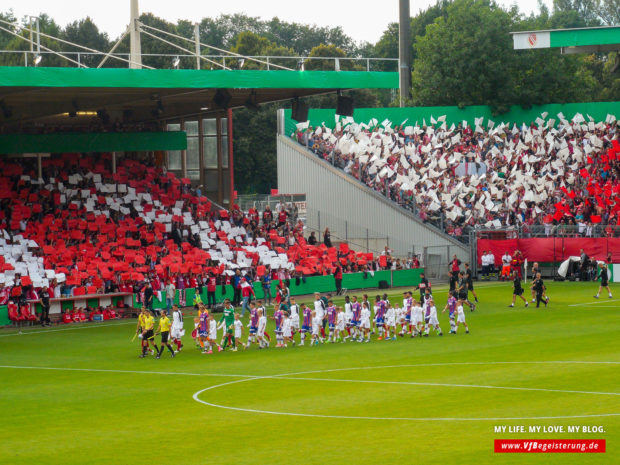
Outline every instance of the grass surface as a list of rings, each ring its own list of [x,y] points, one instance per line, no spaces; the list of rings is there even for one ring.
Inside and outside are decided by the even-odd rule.
[[[523,463],[620,463],[620,286],[614,285],[614,298],[594,300],[595,283],[547,283],[550,308],[507,308],[511,294],[510,284],[477,283],[480,304],[475,313],[466,312],[471,334],[448,335],[448,313],[438,315],[445,334],[422,339],[322,345],[315,347],[238,351],[201,356],[189,338],[194,319],[186,317],[185,349],[176,357],[138,359],[138,342],[130,343],[136,320],[31,330],[20,336],[13,330],[0,331],[0,398],[4,413],[0,457],[1,464],[133,464],[152,463],[177,464],[232,463],[241,464],[446,463],[504,464]],[[606,454],[494,454],[493,439],[606,438]],[[603,427],[606,432],[593,434],[494,433],[497,425],[552,426],[586,425]],[[612,413],[617,416],[545,419],[527,419],[533,417],[603,415]],[[439,311],[447,299],[446,289],[435,289]],[[390,292],[390,300],[401,302],[403,294]],[[589,363],[535,363],[531,362],[585,362]]]

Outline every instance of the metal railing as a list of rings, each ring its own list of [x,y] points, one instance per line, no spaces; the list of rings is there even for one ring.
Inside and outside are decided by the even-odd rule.
[[[521,225],[510,228],[496,229],[477,228],[472,230],[478,239],[506,239],[529,238],[562,237],[560,238],[590,238],[613,237],[620,237],[620,226],[608,224],[584,224],[582,225],[565,225],[561,224],[557,225],[552,224],[538,225]]]
[[[281,64],[292,64],[298,70],[312,69],[312,62],[321,62],[330,66],[322,66],[321,69],[340,71],[346,69],[372,71],[398,71],[398,58],[341,57],[278,56],[249,56],[239,57],[222,54],[200,54],[201,58],[221,64],[217,67],[213,66],[203,69],[220,69],[224,67],[234,69],[243,69],[248,60],[259,60],[263,62],[259,67],[251,68],[262,70],[280,69]],[[41,61],[36,66],[41,67],[59,64],[45,58],[56,56],[60,53],[74,61],[63,61],[67,66],[88,67],[87,63],[91,63],[95,66],[97,61],[107,56],[121,58],[127,62],[130,57],[130,53],[119,52],[115,53],[59,50],[58,52],[42,50],[38,52],[27,50],[0,50],[0,65],[15,65],[22,62],[26,66],[34,66],[34,60],[37,55],[41,56]],[[196,55],[184,53],[142,53],[142,58],[165,58],[169,63],[168,69],[196,69]],[[124,67],[126,63],[111,62]]]
[[[305,216],[305,208],[306,194],[280,194],[276,195],[264,194],[243,194],[238,196],[235,203],[239,205],[240,209],[247,212],[251,207],[256,208],[261,214],[268,204],[274,215],[277,216],[277,207],[282,206],[287,207],[289,203],[295,205],[297,208],[299,216]]]

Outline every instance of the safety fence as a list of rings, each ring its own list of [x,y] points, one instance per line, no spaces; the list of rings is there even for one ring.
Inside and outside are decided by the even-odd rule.
[[[417,286],[420,281],[420,274],[424,272],[423,268],[418,269],[398,270],[386,270],[363,273],[353,273],[343,274],[342,288],[348,290],[374,288],[378,288],[381,281],[385,281],[389,287]],[[314,276],[302,278],[291,278],[289,288],[291,296],[311,294],[315,292],[328,293],[336,293],[335,279],[333,275],[326,276]],[[234,296],[234,289],[232,285],[219,285],[216,290],[216,302],[221,302],[228,298],[232,300]],[[253,288],[257,299],[265,299],[266,295],[261,282],[253,282]],[[195,295],[195,289],[185,289],[184,301],[186,306],[192,306]],[[162,299],[155,297],[153,307],[157,309],[166,308],[166,301],[162,291]],[[272,299],[275,299],[278,280],[273,280],[270,287]],[[200,297],[203,302],[207,303],[207,288],[203,287]],[[177,290],[173,303],[181,306],[180,294]],[[138,295],[134,294],[134,307],[139,307]]]

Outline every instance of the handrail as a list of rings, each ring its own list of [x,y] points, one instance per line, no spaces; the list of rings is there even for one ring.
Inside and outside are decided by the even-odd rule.
[[[371,64],[386,63],[392,63],[396,66],[398,58],[364,57],[321,57],[299,56],[280,56],[258,55],[248,55],[246,58],[263,61],[269,71],[272,68],[283,68],[276,63],[281,60],[294,60],[307,62],[314,60],[325,60],[334,63],[335,70],[337,61],[361,62],[366,64],[366,71],[370,71],[372,67]],[[128,63],[129,52],[119,52],[115,53],[103,52],[77,51],[47,51],[43,50],[38,54],[43,55],[54,55],[59,53],[76,58],[76,62],[80,62],[80,57],[85,57],[94,56],[114,58]],[[175,58],[196,58],[196,54],[184,53],[142,53],[142,57],[158,57],[169,58],[171,62]],[[230,60],[238,61],[242,58],[228,54],[201,54],[200,57],[205,60]],[[16,55],[35,56],[36,52],[28,50],[0,50],[0,55],[7,55],[12,54]],[[45,60],[38,66],[40,67],[45,66]]]

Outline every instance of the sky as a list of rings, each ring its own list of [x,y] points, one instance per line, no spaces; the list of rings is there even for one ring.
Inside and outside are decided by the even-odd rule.
[[[140,0],[139,4],[140,12],[150,12],[171,22],[181,19],[197,22],[204,17],[214,17],[224,14],[244,13],[250,16],[258,16],[264,19],[269,19],[275,16],[285,21],[312,24],[320,26],[341,26],[346,34],[350,36],[356,41],[376,42],[389,23],[398,21],[398,0],[384,0],[380,2],[368,0],[360,0],[356,2],[325,0],[313,0],[309,2],[302,2],[286,0],[226,0],[222,1],[170,0]],[[102,31],[107,32],[111,39],[121,35],[129,21],[130,0],[87,1],[81,0],[21,0],[12,2],[9,0],[0,7],[0,11],[6,11],[7,7],[12,8],[14,15],[18,18],[28,15],[36,16],[45,12],[63,27],[74,20],[90,16]],[[411,0],[411,13],[414,17],[416,12],[433,4],[437,0]],[[522,12],[528,14],[533,11],[538,11],[537,0],[520,0],[518,4]],[[498,0],[502,5],[509,6],[517,0]],[[549,7],[552,0],[543,0]]]

